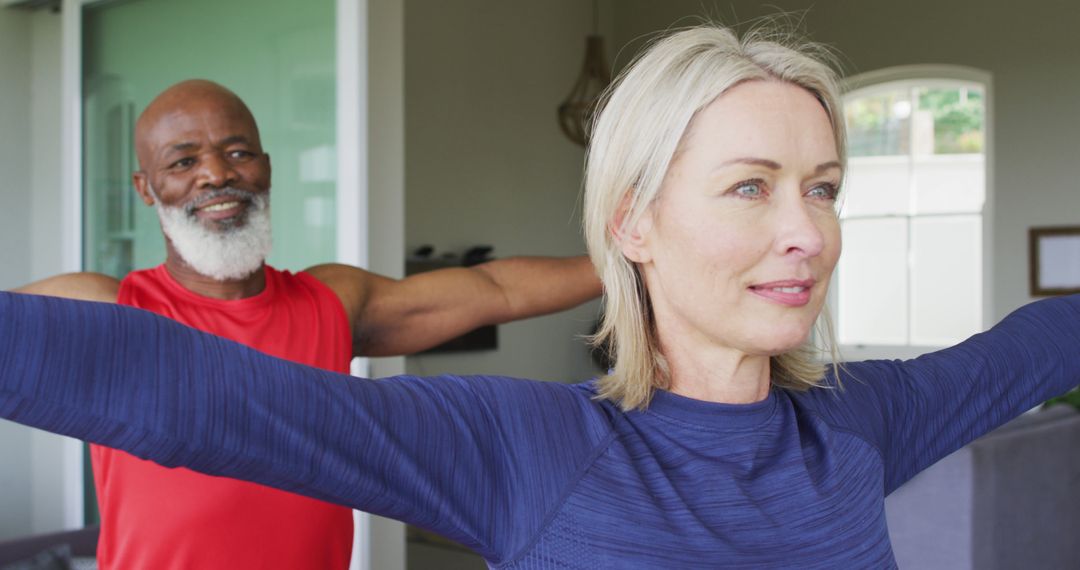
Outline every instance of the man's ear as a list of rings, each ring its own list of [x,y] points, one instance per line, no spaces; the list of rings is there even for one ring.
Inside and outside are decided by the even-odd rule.
[[[156,201],[149,188],[149,182],[144,171],[137,171],[132,174],[132,181],[136,191],[139,195],[144,203],[149,206],[153,206]]]
[[[651,205],[646,207],[644,212],[635,220],[628,219],[632,199],[631,192],[627,192],[622,199],[614,217],[608,227],[614,240],[625,257],[634,263],[646,263],[651,261],[648,236],[653,224],[653,209]]]
[[[271,157],[269,153],[262,153],[262,158],[265,163],[266,174],[268,185],[267,183],[267,190],[270,191],[272,190],[272,184],[268,184],[272,180],[272,168]]]

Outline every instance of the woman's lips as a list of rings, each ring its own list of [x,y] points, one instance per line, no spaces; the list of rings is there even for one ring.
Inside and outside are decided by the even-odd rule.
[[[785,280],[752,285],[748,288],[751,292],[770,301],[786,306],[799,307],[807,305],[810,301],[812,288],[815,284],[815,280]]]

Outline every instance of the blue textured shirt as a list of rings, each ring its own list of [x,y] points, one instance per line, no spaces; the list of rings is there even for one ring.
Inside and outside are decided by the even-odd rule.
[[[377,381],[354,379],[286,362],[132,308],[0,293],[0,417],[118,448],[160,463],[259,482],[421,525],[472,547],[495,569],[776,567],[837,568],[894,567],[884,516],[883,497],[938,459],[1029,408],[1080,383],[1080,296],[1041,301],[1020,309],[991,330],[957,346],[910,361],[848,363],[840,383],[830,375],[823,387],[804,392],[773,390],[765,401],[748,405],[714,404],[659,391],[647,411],[622,412],[610,402],[595,400],[592,384],[567,385],[493,377],[394,378]]]

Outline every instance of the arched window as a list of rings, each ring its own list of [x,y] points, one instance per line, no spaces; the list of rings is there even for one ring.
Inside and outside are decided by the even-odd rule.
[[[844,99],[849,138],[849,159],[840,213],[845,247],[835,277],[833,303],[838,340],[850,357],[909,356],[929,348],[952,345],[983,329],[985,309],[986,211],[988,192],[988,75],[960,68],[918,67],[880,71],[855,78]]]

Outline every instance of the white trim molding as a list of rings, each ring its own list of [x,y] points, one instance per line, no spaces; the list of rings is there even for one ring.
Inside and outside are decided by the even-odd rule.
[[[338,262],[361,267],[368,267],[369,250],[367,226],[359,221],[368,219],[368,84],[368,0],[336,0],[336,98],[337,192],[336,246]]]
[[[61,151],[60,156],[61,188],[60,237],[62,272],[82,271],[82,65],[82,13],[85,0],[62,0],[61,9]],[[81,441],[65,438],[61,451],[63,522],[65,528],[72,529],[81,528],[85,521],[84,478],[83,474],[84,447]]]

